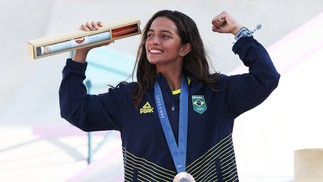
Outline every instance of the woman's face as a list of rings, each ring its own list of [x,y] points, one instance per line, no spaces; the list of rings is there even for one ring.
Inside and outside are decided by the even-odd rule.
[[[167,18],[163,17],[157,17],[152,23],[148,31],[147,38],[145,44],[147,57],[150,63],[157,65],[155,66],[164,65],[177,65],[175,64],[181,65],[183,57],[179,55],[184,46],[182,45],[181,40],[177,32],[177,28],[174,22]]]

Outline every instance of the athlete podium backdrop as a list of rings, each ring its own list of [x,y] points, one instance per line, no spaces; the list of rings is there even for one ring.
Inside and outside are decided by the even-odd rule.
[[[73,50],[79,48],[90,46],[113,40],[124,38],[131,36],[136,35],[141,33],[140,26],[140,22],[138,19],[130,18],[128,19],[119,20],[105,24],[99,30],[91,31],[76,30],[71,32],[69,32],[51,37],[47,37],[34,40],[28,41],[28,51],[32,58],[36,59],[61,53]]]

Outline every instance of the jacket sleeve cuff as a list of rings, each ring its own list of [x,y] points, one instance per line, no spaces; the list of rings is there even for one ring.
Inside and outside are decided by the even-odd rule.
[[[233,45],[232,50],[235,54],[237,54],[241,48],[250,42],[250,40],[254,40],[253,36],[249,37],[242,37]]]
[[[81,63],[74,61],[70,58],[66,60],[66,67],[67,67],[71,70],[73,70],[79,72],[85,72],[87,67],[87,63]]]

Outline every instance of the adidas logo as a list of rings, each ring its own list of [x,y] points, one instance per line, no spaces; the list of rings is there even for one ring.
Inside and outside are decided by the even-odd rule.
[[[149,103],[148,100],[145,105],[140,109],[140,114],[153,113],[153,109]]]

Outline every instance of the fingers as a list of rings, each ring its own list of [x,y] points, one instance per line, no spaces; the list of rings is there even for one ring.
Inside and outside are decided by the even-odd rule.
[[[86,22],[86,23],[81,25],[80,28],[81,30],[88,31],[93,31],[97,30],[104,25],[103,24],[101,21],[95,22],[97,21],[93,21],[91,22]]]
[[[222,26],[226,23],[225,17],[223,16],[216,16],[212,21],[213,26],[217,27],[215,28],[220,28]]]
[[[242,27],[231,15],[224,11],[223,12],[216,16],[212,21],[212,31],[222,33],[230,33],[235,34],[236,32],[236,30],[238,30]]]
[[[212,20],[212,31],[217,32],[221,32],[221,28],[225,26],[227,24],[225,12],[222,12],[222,13],[218,15],[214,18]]]

